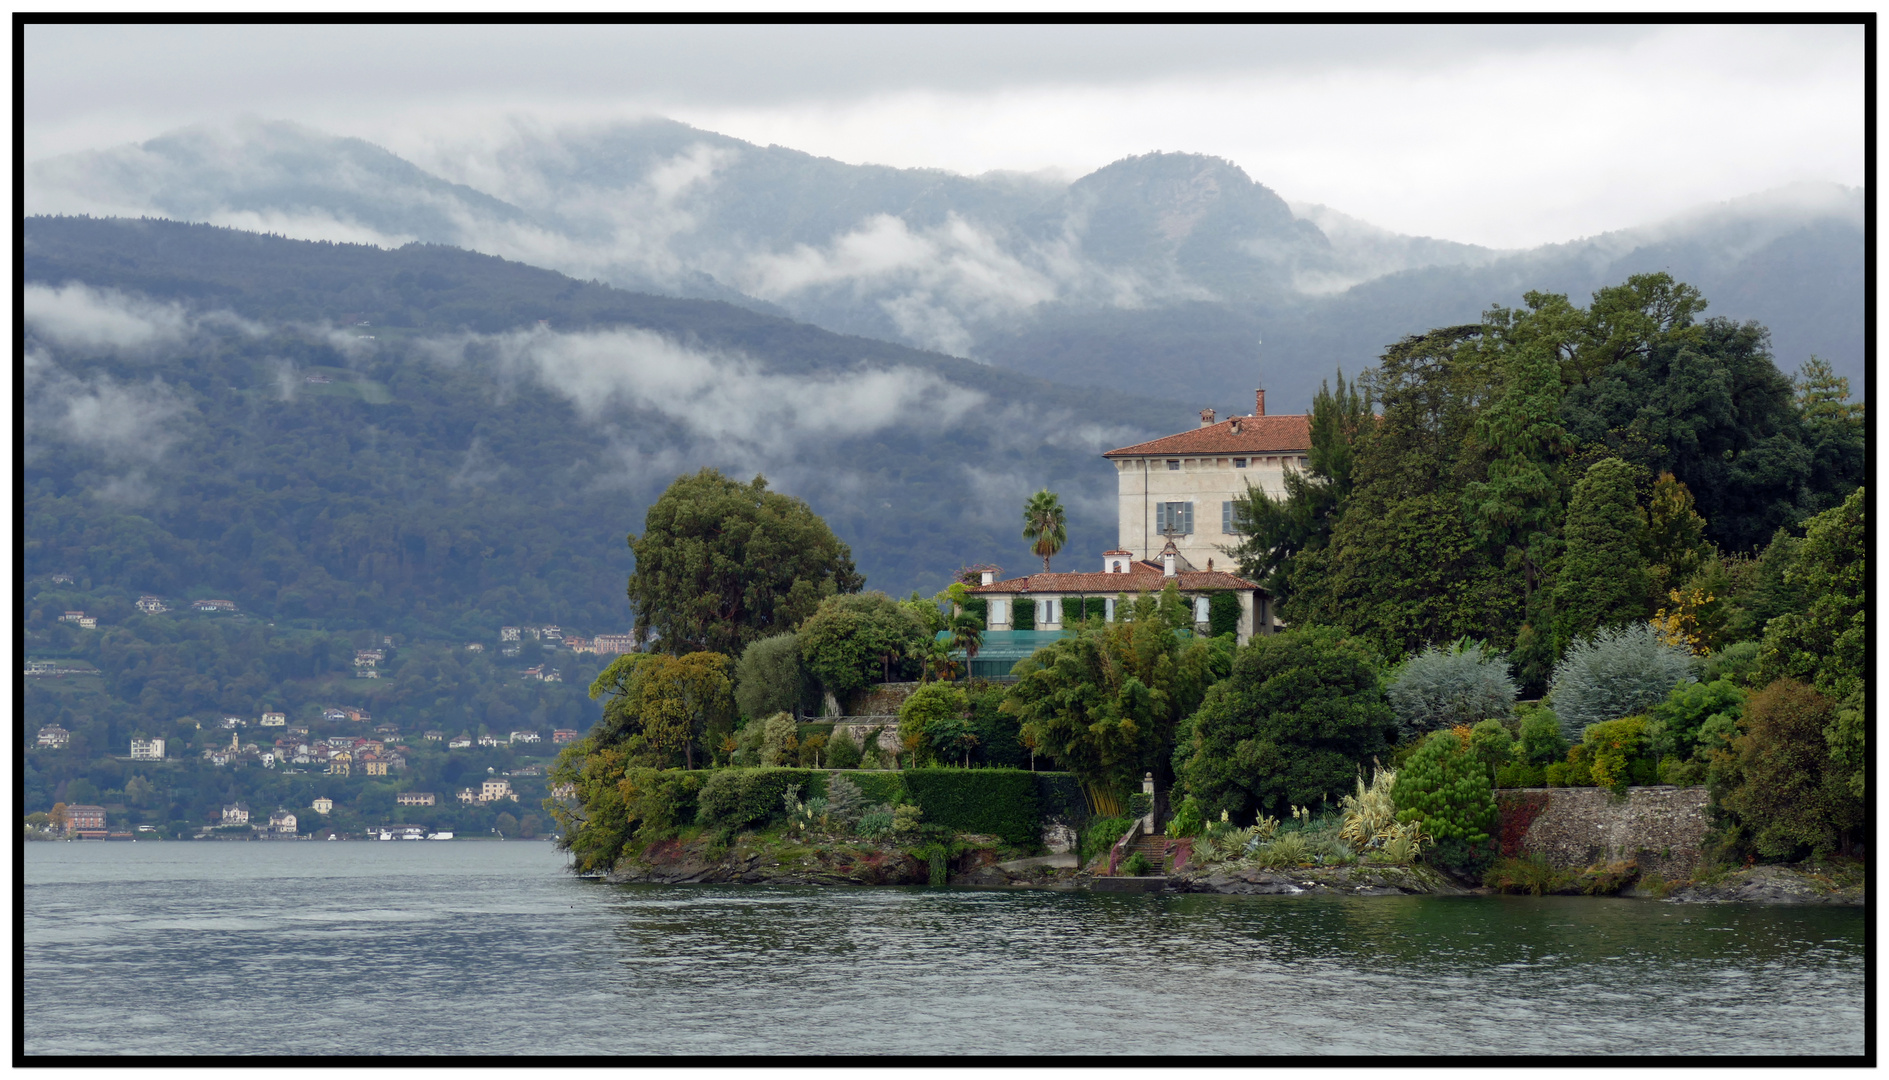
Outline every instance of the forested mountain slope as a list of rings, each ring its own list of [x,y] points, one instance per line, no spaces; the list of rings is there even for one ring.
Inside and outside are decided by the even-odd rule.
[[[398,250],[301,241],[170,221],[32,218],[25,223],[27,306],[26,570],[134,592],[231,598],[257,616],[488,641],[501,623],[556,622],[589,634],[628,627],[626,533],[641,530],[643,507],[677,475],[709,464],[807,499],[851,547],[870,588],[935,591],[961,563],[1028,559],[1019,517],[1025,495],[1048,485],[1069,505],[1071,554],[1113,545],[1114,479],[1098,451],[1186,425],[1192,410],[1146,395],[1074,390],[964,360],[826,331],[718,302],[634,294],[489,256],[418,243]]]

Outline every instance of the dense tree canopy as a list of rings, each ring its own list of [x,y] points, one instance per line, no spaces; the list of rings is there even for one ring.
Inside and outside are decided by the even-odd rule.
[[[637,612],[636,629],[658,633],[657,647],[674,655],[705,650],[737,655],[752,641],[793,629],[831,595],[857,592],[863,585],[848,548],[802,500],[768,491],[765,478],[758,476],[746,486],[709,468],[678,478],[648,510],[643,534],[628,537],[637,562],[626,591]]]
[[[1359,772],[1377,755],[1387,755],[1399,726],[1380,689],[1378,662],[1368,647],[1335,627],[1311,627],[1254,638],[1234,655],[1230,676],[1214,685],[1190,721],[1176,756],[1178,774],[1212,820],[1223,811],[1242,822],[1260,811],[1281,817],[1291,805],[1314,805],[1350,790]]]

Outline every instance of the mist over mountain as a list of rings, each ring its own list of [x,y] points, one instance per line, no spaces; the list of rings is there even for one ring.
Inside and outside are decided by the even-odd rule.
[[[872,589],[936,592],[964,562],[1034,562],[1020,531],[1024,498],[1048,485],[1070,509],[1068,560],[1114,546],[1115,478],[1099,452],[1186,426],[1193,410],[1158,398],[1067,388],[967,360],[831,332],[720,302],[637,294],[474,252],[417,243],[393,251],[155,220],[27,218],[25,228],[25,509],[32,534],[22,557],[32,573],[175,597],[206,589],[262,616],[485,639],[503,622],[555,621],[590,632],[628,626],[626,533],[641,532],[646,505],[678,475],[709,465],[805,499],[850,546]]]
[[[1664,270],[1704,291],[1712,314],[1767,325],[1782,369],[1821,354],[1864,393],[1862,191],[1806,184],[1741,199],[1652,224],[1524,251],[1504,251],[1387,231],[1320,204],[1292,204],[1230,162],[1198,154],[1154,153],[1123,159],[1070,183],[1014,174],[975,175],[844,163],[777,146],[763,147],[662,119],[579,128],[507,127],[500,136],[440,144],[418,165],[361,141],[262,120],[179,131],[142,144],[34,162],[27,167],[28,212],[151,214],[310,238],[398,245],[414,240],[465,247],[644,292],[722,300],[840,331],[947,353],[1065,383],[1237,409],[1262,382],[1277,410],[1305,409],[1320,379],[1368,367],[1391,341],[1432,326],[1473,321],[1491,304],[1517,305],[1528,289],[1586,295],[1635,273]]]

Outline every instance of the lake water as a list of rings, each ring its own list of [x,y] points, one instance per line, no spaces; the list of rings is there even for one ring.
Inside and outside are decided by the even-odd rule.
[[[1141,896],[903,888],[611,886],[568,876],[563,855],[544,842],[36,844],[26,844],[24,1032],[28,1055],[157,1054],[1551,1054],[1555,1055],[1862,1054],[1866,916],[1862,909],[1686,905],[1578,898],[1352,898]]]

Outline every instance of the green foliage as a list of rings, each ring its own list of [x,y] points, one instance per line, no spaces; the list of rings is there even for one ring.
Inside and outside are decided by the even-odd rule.
[[[659,647],[672,654],[709,650],[738,656],[753,641],[792,629],[829,597],[857,592],[864,582],[854,567],[850,550],[802,500],[770,491],[763,476],[744,486],[709,467],[678,479],[648,508],[643,535],[628,538],[637,563],[626,592],[637,613],[637,631],[656,630]]]
[[[1433,857],[1440,864],[1462,872],[1478,873],[1493,855],[1492,835],[1498,818],[1490,777],[1483,765],[1453,732],[1442,731],[1433,733],[1398,772],[1393,794],[1400,822],[1417,824],[1437,842]]]
[[[1470,730],[1469,752],[1484,766],[1493,781],[1500,769],[1508,764],[1514,757],[1518,750],[1517,742],[1500,720],[1490,719],[1478,722]]]
[[[924,811],[924,821],[961,833],[994,834],[1010,844],[1034,844],[1040,840],[1041,825],[1035,776],[1027,771],[1004,769],[973,769],[921,768],[900,772],[909,799]]]
[[[1707,522],[1696,512],[1694,499],[1689,489],[1669,472],[1663,472],[1654,483],[1648,504],[1645,544],[1651,598],[1656,605],[1664,601],[1670,590],[1682,587],[1710,562],[1715,562],[1715,553],[1704,537]]]
[[[1225,639],[1182,639],[1174,632],[1192,618],[1171,586],[1161,600],[1144,593],[1131,604],[1118,604],[1118,620],[1111,624],[1090,623],[1018,663],[1012,671],[1020,680],[1010,688],[1002,707],[1020,721],[1020,732],[1088,786],[1117,793],[1129,791],[1147,770],[1165,767],[1174,750],[1177,724],[1196,708],[1208,686],[1228,669]]]
[[[755,640],[744,649],[735,669],[735,700],[743,716],[752,718],[767,716],[779,712],[794,712],[805,707],[812,698],[810,681],[802,663],[799,641],[791,632]]]
[[[1839,506],[1806,521],[1806,536],[1784,578],[1811,599],[1802,613],[1781,614],[1766,626],[1762,650],[1760,678],[1767,682],[1786,677],[1809,683],[1827,697],[1841,699],[1863,688],[1867,667],[1867,593],[1868,567],[1865,489],[1859,487]]]
[[[1281,813],[1290,805],[1312,805],[1345,793],[1370,757],[1388,752],[1396,721],[1380,690],[1376,660],[1367,647],[1333,627],[1307,627],[1253,639],[1235,655],[1230,676],[1211,687],[1189,725],[1190,740],[1176,754],[1178,775],[1210,819],[1224,811],[1241,820],[1261,812]]]
[[[727,675],[728,658],[719,653],[700,652],[678,657],[658,654],[630,654],[617,658],[590,686],[592,698],[608,695],[597,733],[599,745],[623,745],[632,763],[662,767],[680,761],[692,769],[698,753],[707,757],[734,728],[735,710],[733,687]]]
[[[895,805],[909,800],[902,780],[903,772],[861,772],[848,777],[859,786],[866,801],[870,804],[880,804]]]
[[[1015,715],[1003,711],[1001,706],[1007,689],[999,684],[974,685],[966,692],[971,732],[975,741],[969,744],[969,764],[1010,768],[1028,768],[1031,763],[1029,752],[1020,741],[1020,723]]]
[[[1556,667],[1550,689],[1550,700],[1567,736],[1577,735],[1589,725],[1641,713],[1666,698],[1675,687],[1693,679],[1694,664],[1689,652],[1666,643],[1648,623],[1636,623],[1604,631],[1574,644]]]
[[[1294,577],[1292,560],[1300,551],[1325,547],[1332,523],[1351,490],[1357,446],[1368,428],[1372,413],[1368,393],[1358,385],[1348,385],[1340,369],[1335,392],[1323,381],[1313,403],[1307,469],[1285,473],[1285,495],[1277,500],[1250,482],[1244,495],[1233,502],[1234,530],[1241,540],[1225,550],[1236,562],[1242,575],[1257,582],[1281,600],[1290,593]]]
[[[1473,724],[1486,718],[1508,716],[1513,709],[1517,691],[1505,658],[1480,643],[1462,639],[1447,648],[1428,647],[1406,661],[1386,689],[1386,696],[1401,725],[1400,737],[1409,738],[1443,728]]]
[[[1067,541],[1066,512],[1055,494],[1045,489],[1039,491],[1028,500],[1023,512],[1023,538],[1033,542],[1032,551],[1044,559],[1044,572],[1050,572],[1050,558],[1058,553]]]
[[[1851,495],[1850,486],[1861,484],[1866,468],[1867,435],[1863,403],[1849,401],[1850,391],[1848,379],[1837,375],[1826,361],[1813,356],[1798,369],[1796,403],[1803,419],[1804,437],[1811,456],[1811,475],[1825,479],[1826,494],[1816,500],[1828,505]]]
[[[1768,859],[1789,860],[1808,852],[1821,856],[1847,847],[1849,837],[1865,823],[1867,806],[1852,785],[1853,767],[1832,760],[1825,732],[1837,724],[1838,705],[1812,688],[1792,680],[1781,680],[1752,695],[1745,705],[1744,732],[1735,738],[1728,749],[1715,753],[1708,779],[1718,806],[1723,810],[1736,833],[1736,843]]]
[[[1753,688],[1758,677],[1761,654],[1761,644],[1755,641],[1743,641],[1730,644],[1708,656],[1701,675],[1701,681],[1708,683],[1723,679],[1743,688]]]
[[[1080,834],[1078,851],[1084,865],[1091,859],[1108,851],[1128,831],[1133,819],[1125,816],[1092,818]]]
[[[1209,634],[1216,637],[1229,634],[1237,635],[1242,612],[1238,593],[1223,591],[1209,594]]]
[[[1180,838],[1200,836],[1205,824],[1204,815],[1198,800],[1193,795],[1188,795],[1183,798],[1179,807],[1174,813],[1165,830],[1167,836]]]
[[[927,640],[926,628],[910,608],[877,591],[862,594],[830,596],[800,627],[798,637],[807,669],[825,688],[843,701],[873,682],[902,675],[906,658],[917,644]]]
[[[1141,851],[1137,850],[1132,852],[1121,864],[1120,868],[1123,875],[1139,877],[1152,875],[1154,869],[1152,865]]]
[[[1671,755],[1683,759],[1691,757],[1700,746],[1701,734],[1707,722],[1716,717],[1722,718],[1718,726],[1725,727],[1740,718],[1746,694],[1730,680],[1721,678],[1713,681],[1685,683],[1675,688],[1666,699],[1648,710],[1647,751],[1658,759]]]
[[[858,829],[860,835],[869,839],[881,839],[892,835],[895,827],[895,817],[893,809],[887,805],[882,805],[867,811],[861,816]]]
[[[1566,546],[1554,592],[1554,632],[1557,648],[1564,650],[1572,643],[1599,630],[1644,621],[1650,614],[1651,581],[1644,552],[1647,545],[1647,522],[1636,496],[1637,469],[1619,458],[1605,458],[1589,467],[1572,492],[1565,526]]]
[[[945,683],[931,683],[918,687],[900,706],[900,736],[912,747],[920,760],[929,763],[956,761],[962,753],[967,756],[977,737],[967,715],[966,695],[961,688]]]
[[[1512,761],[1501,766],[1496,770],[1494,784],[1495,788],[1535,788],[1547,785],[1544,766],[1527,761]]]
[[[861,761],[861,746],[848,735],[836,730],[828,742],[826,765],[828,769],[849,770],[857,769]]]
[[[1860,800],[1865,796],[1867,775],[1867,732],[1866,703],[1863,691],[1859,690],[1839,704],[1834,721],[1823,731],[1830,750],[1831,767],[1845,777],[1848,793]]]
[[[1654,762],[1649,758],[1648,723],[1646,716],[1632,716],[1587,726],[1583,740],[1590,774],[1595,785],[1622,795],[1630,784],[1650,782]]]
[[[764,720],[752,721],[748,727],[760,727],[759,764],[764,767],[776,767],[788,765],[797,761],[798,739],[799,726],[788,713],[779,713]]]
[[[810,795],[824,795],[826,774],[815,770],[780,768],[724,768],[710,772],[697,797],[697,823],[707,828],[733,831],[761,825],[783,816],[783,799],[789,787],[794,786]]]
[[[1539,705],[1525,704],[1518,708],[1519,726],[1517,752],[1522,760],[1538,766],[1544,766],[1563,759],[1569,747],[1568,740],[1564,737],[1562,724],[1553,711]]]

